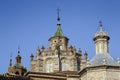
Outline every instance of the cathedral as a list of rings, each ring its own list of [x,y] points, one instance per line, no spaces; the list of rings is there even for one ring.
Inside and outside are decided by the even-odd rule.
[[[72,46],[68,46],[69,39],[65,36],[63,32],[61,27],[59,13],[58,15],[57,24],[57,28],[53,36],[52,36],[48,39],[49,43],[49,48],[47,49],[43,46],[37,48],[36,51],[36,55],[32,54],[30,56],[30,70],[28,70],[22,65],[21,60],[20,51],[18,51],[18,54],[16,58],[16,62],[13,66],[12,63],[12,59],[10,59],[10,64],[8,68],[8,72],[0,75],[0,79],[5,80],[8,78],[10,78],[14,80],[13,78],[17,77],[15,80],[120,80],[120,61],[116,62],[111,56],[109,50],[109,42],[110,38],[107,32],[103,31],[102,23],[100,21],[100,26],[98,31],[95,34],[93,38],[93,39],[95,46],[95,51],[96,51],[94,56],[89,62],[88,59],[88,53],[86,52],[82,53],[81,49],[80,49],[77,51],[75,47],[71,45]],[[35,56],[37,57],[34,57]],[[18,78],[19,76],[19,79]]]

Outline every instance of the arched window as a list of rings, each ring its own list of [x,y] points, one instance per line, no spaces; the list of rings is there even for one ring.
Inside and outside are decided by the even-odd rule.
[[[21,75],[23,76],[24,75],[23,71]]]
[[[52,72],[53,72],[53,64],[51,59],[49,59],[46,63],[46,72],[49,72],[47,73]]]
[[[68,69],[68,64],[66,62],[67,60],[66,59],[62,59],[61,62],[61,70],[63,71],[67,71]]]
[[[47,63],[47,72],[53,72],[53,66],[50,62],[48,65]]]
[[[20,75],[19,74],[18,70],[17,72],[15,72],[16,75]]]
[[[65,63],[62,63],[62,71],[65,71],[66,70],[66,66]]]

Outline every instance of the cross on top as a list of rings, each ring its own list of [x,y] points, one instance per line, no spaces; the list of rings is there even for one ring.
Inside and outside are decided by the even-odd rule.
[[[60,10],[58,7],[57,12],[59,18],[59,14]]]
[[[20,55],[20,46],[18,46],[18,55]]]

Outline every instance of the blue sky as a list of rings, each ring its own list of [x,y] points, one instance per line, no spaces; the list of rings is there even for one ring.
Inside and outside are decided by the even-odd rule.
[[[9,63],[10,55],[12,52],[13,65],[15,62],[15,57],[17,56],[18,46],[20,46],[20,50],[22,58],[22,64],[27,67],[28,71],[30,68],[30,62],[29,57],[31,53],[36,53],[36,47],[44,45],[46,49],[49,47],[48,39],[53,35],[56,29],[57,19],[57,12],[56,10],[59,6],[61,10],[60,12],[61,24],[61,26],[63,31],[65,36],[66,36],[70,39],[69,41],[69,45],[73,45],[74,46],[78,49],[80,47],[83,53],[87,50],[89,57],[90,60],[95,54],[95,50],[94,46],[93,37],[95,33],[99,28],[99,22],[101,19],[103,26],[104,30],[108,32],[111,39],[110,38],[109,47],[109,51],[112,57],[116,59],[116,58],[120,57],[120,35],[119,37],[120,31],[120,1],[118,0],[112,1],[114,0],[0,0],[0,51],[0,73],[6,73],[8,69]]]

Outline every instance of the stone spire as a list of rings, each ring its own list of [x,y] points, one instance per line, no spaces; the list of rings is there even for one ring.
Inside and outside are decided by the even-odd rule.
[[[100,20],[99,24],[100,22],[100,31],[98,32],[103,32],[102,26],[102,22]]]
[[[58,13],[57,12],[58,16],[57,21],[57,26],[56,33],[55,31],[54,37],[60,36],[64,36],[64,35],[61,28],[60,19],[59,13],[60,9],[57,9]]]
[[[107,33],[108,32],[103,31],[102,26],[102,22],[100,20],[100,26],[99,31],[95,33],[95,35],[93,39],[95,43],[96,53],[96,54],[109,53],[108,45],[110,37],[109,39],[109,37]]]

